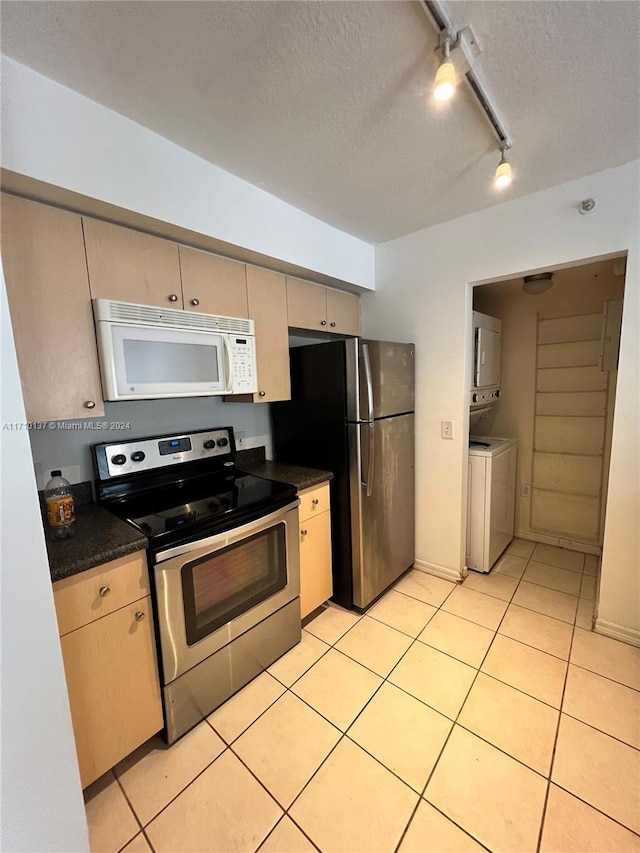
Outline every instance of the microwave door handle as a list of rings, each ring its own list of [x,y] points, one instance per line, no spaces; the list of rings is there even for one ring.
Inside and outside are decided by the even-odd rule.
[[[232,393],[233,391],[234,378],[233,363],[233,355],[229,340],[229,335],[223,335],[222,338],[223,342],[225,365],[225,378],[226,376],[225,389],[226,393]]]
[[[474,381],[475,387],[480,387],[481,366],[480,351],[482,344],[481,332],[480,328],[476,328],[475,333],[475,351],[474,355],[475,359],[475,377]]]

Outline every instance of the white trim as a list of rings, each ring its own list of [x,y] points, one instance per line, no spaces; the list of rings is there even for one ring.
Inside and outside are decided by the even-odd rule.
[[[582,553],[591,554],[597,556],[601,556],[602,549],[598,546],[594,546],[570,540],[565,537],[556,537],[544,534],[527,531],[516,530],[513,537],[525,540],[554,546],[564,548]]]
[[[466,574],[463,576],[460,571],[447,567],[442,566],[418,559],[414,560],[414,568],[420,571],[439,577],[456,582],[461,582]]]
[[[635,646],[640,647],[640,630],[628,627],[599,618],[595,619],[595,632],[600,634]]]

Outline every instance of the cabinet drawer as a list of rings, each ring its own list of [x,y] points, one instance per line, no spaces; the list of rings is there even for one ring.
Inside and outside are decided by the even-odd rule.
[[[76,629],[150,594],[145,552],[143,551],[101,565],[81,573],[57,582],[53,585],[54,597],[60,637]]]
[[[325,512],[330,509],[330,502],[329,483],[324,484],[304,490],[299,493],[300,502],[299,511],[299,521],[301,522]]]

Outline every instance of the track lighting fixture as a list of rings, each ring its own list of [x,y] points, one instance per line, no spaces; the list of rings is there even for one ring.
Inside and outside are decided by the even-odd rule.
[[[434,92],[435,99],[439,101],[446,101],[451,99],[454,95],[456,84],[456,76],[455,67],[450,57],[450,39],[446,38],[443,42],[443,58],[438,68],[435,79]]]
[[[497,189],[502,189],[510,185],[512,181],[512,171],[510,163],[506,160],[506,151],[509,146],[502,142],[500,146],[501,154],[501,158],[495,173],[495,185]]]

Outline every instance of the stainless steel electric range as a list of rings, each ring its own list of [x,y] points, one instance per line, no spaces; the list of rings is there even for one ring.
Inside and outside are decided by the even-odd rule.
[[[156,618],[167,741],[172,743],[298,642],[301,636],[299,597],[298,506],[296,488],[240,472],[235,468],[233,428],[228,427],[92,446],[99,504],[141,531],[149,538],[148,559]]]

